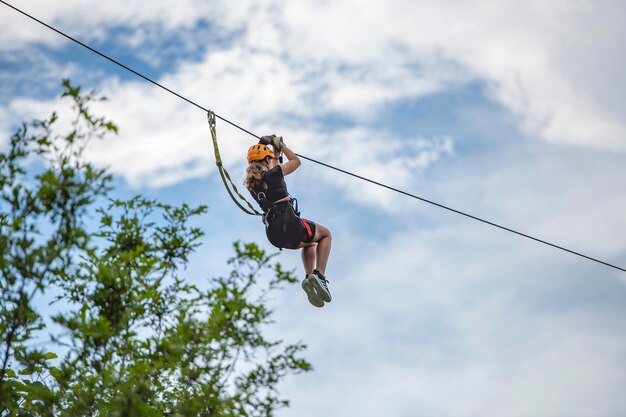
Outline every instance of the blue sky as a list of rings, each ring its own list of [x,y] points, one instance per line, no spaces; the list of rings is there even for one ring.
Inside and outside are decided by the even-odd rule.
[[[278,133],[297,152],[621,266],[626,265],[626,123],[624,60],[626,7],[621,1],[439,2],[367,1],[228,2],[183,0],[174,10],[169,2],[110,1],[99,5],[67,0],[54,2],[22,1],[18,6],[257,134]],[[303,215],[332,229],[334,242],[328,273],[334,300],[322,310],[311,307],[298,286],[283,292],[275,300],[277,322],[268,331],[282,339],[307,342],[315,373],[291,378],[281,390],[293,403],[280,416],[617,416],[626,414],[626,280],[624,274],[306,162],[288,181],[290,192],[299,199]],[[259,221],[245,216],[232,204],[215,172],[209,134],[203,112],[137,78],[3,6],[0,13],[0,145],[4,145],[16,123],[58,109],[59,83],[65,76],[89,89],[96,88],[111,99],[98,109],[120,124],[120,136],[90,150],[91,159],[109,167],[118,176],[121,195],[140,193],[172,203],[207,204],[210,212],[201,220],[208,237],[191,262],[188,279],[198,283],[225,271],[233,240],[259,241],[270,250]],[[241,183],[250,137],[218,120],[221,154],[236,182]],[[282,251],[282,263],[300,271],[299,253]]]

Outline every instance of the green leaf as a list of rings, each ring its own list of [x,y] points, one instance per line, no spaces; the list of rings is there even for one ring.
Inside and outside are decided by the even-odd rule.
[[[28,392],[30,387],[23,382],[16,380],[12,380],[14,381],[10,381],[10,385],[14,387],[16,391],[21,392]]]
[[[49,369],[50,375],[58,381],[62,378],[63,374],[63,372],[59,368],[52,366]]]
[[[79,98],[81,88],[80,87],[73,87],[70,82],[69,79],[64,79],[61,86],[65,87],[65,91],[63,92],[62,97],[70,96],[75,98]]]
[[[66,137],[66,141],[69,143],[73,143],[75,141],[77,134],[78,133],[74,130]]]
[[[107,130],[116,133],[118,133],[118,127],[112,122],[108,122],[105,126]]]
[[[103,215],[101,219],[102,226],[103,225],[109,227],[112,225],[113,217],[109,215]]]
[[[48,352],[44,354],[44,359],[49,360],[58,358],[58,355],[52,352]]]

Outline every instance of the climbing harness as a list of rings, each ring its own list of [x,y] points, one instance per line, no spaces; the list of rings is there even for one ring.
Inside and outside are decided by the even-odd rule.
[[[214,150],[217,168],[226,189],[231,198],[239,208],[247,214],[262,216],[262,213],[258,212],[252,205],[237,189],[226,169],[224,167],[222,163],[217,140],[216,127],[216,117],[214,111],[208,111],[207,115],[208,117],[208,123],[210,127]],[[234,194],[238,196],[240,200],[246,204],[249,208],[244,207],[240,201],[238,201]]]
[[[265,215],[266,235],[270,243],[281,250],[284,248],[291,249],[295,249],[299,246],[303,236],[307,231],[294,205],[294,199],[276,202]]]

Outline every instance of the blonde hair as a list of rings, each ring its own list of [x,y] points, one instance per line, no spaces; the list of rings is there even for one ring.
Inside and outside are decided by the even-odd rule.
[[[252,161],[249,165],[246,170],[246,176],[243,183],[246,188],[251,189],[259,188],[261,184],[263,189],[267,189],[267,183],[266,185],[262,179],[263,173],[268,171],[268,157],[260,161]]]

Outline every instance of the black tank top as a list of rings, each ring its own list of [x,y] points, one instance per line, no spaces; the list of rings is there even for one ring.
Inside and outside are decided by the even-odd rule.
[[[250,190],[251,194],[264,211],[267,211],[273,203],[285,197],[289,196],[281,167],[278,165],[273,168],[262,175],[262,179],[267,185],[267,189],[263,189],[262,184]],[[264,196],[266,197],[267,201],[262,201]]]

